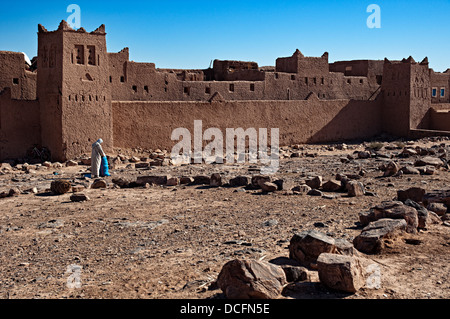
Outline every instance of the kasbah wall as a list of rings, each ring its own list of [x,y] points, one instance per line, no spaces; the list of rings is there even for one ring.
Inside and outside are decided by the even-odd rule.
[[[182,127],[193,132],[194,120],[203,120],[203,131],[211,127],[218,128],[225,132],[226,128],[279,128],[281,146],[304,143],[333,142],[369,138],[384,133],[407,138],[419,135],[450,135],[450,71],[438,73],[429,68],[427,58],[418,63],[411,57],[401,61],[375,60],[341,61],[329,64],[327,52],[320,57],[306,57],[297,49],[291,57],[278,58],[274,66],[260,67],[254,62],[216,60],[211,68],[200,70],[157,69],[154,63],[137,63],[129,60],[128,47],[117,53],[107,53],[105,25],[90,33],[82,28],[74,30],[63,20],[56,31],[47,31],[42,25],[38,25],[38,55],[28,64],[23,53],[0,51],[0,160],[22,158],[30,147],[37,145],[49,148],[54,161],[63,161],[90,153],[92,143],[102,137],[106,152],[112,152],[114,148],[171,149],[178,141],[171,141],[172,130]]]

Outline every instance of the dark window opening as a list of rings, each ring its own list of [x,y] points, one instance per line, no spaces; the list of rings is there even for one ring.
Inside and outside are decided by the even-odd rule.
[[[275,73],[274,77],[275,75],[275,79],[278,79],[279,78],[279,74],[277,73]]]
[[[296,80],[296,79],[295,75],[291,75],[291,80]]]
[[[377,84],[380,85],[382,84],[382,75],[377,75],[376,78]]]
[[[124,76],[121,76],[120,81],[120,82],[124,83],[125,81],[125,80]]]
[[[438,89],[434,88],[432,90],[432,97],[436,97],[437,95],[437,90]]]
[[[315,84],[317,84],[317,78],[313,78],[314,85]]]
[[[19,83],[19,79],[17,78],[13,78],[13,83],[14,85],[18,85]]]
[[[134,85],[132,88],[135,93],[137,93],[137,86]]]
[[[112,83],[112,76],[110,76],[109,79],[110,83]]]
[[[350,84],[351,84],[351,79],[347,79],[347,83]]]
[[[445,89],[443,88],[441,88],[440,93],[440,97],[444,97],[445,95]]]
[[[229,86],[229,90],[230,92],[234,92],[235,90],[234,84],[230,84]]]
[[[149,89],[148,86],[144,86],[144,91],[147,93],[149,93]]]
[[[87,46],[88,54],[88,64],[91,65],[96,65],[96,59],[95,46]]]
[[[324,78],[321,78],[321,84],[324,85]]]
[[[308,77],[305,77],[305,84],[308,84]]]
[[[206,87],[205,90],[205,94],[210,94],[211,92],[211,88],[210,87]]]
[[[362,79],[360,79],[360,84],[363,84],[364,82],[364,80]]]
[[[184,94],[189,95],[190,95],[190,87],[184,87]]]
[[[255,91],[255,84],[251,83],[253,84],[250,84],[250,91]]]
[[[76,60],[76,64],[84,64],[84,46],[82,45],[75,45],[75,52]]]

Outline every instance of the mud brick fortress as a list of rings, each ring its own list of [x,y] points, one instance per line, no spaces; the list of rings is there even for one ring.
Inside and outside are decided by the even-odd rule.
[[[203,120],[203,128],[275,128],[280,128],[280,145],[337,141],[368,138],[384,133],[400,137],[411,138],[429,135],[450,135],[450,71],[438,73],[429,68],[427,57],[419,63],[410,57],[401,61],[375,60],[344,61],[329,63],[327,52],[320,57],[305,57],[298,49],[292,56],[277,59],[275,67],[260,67],[256,62],[226,61],[215,60],[211,68],[200,70],[156,69],[155,64],[130,62],[128,47],[117,53],[107,53],[105,25],[90,33],[83,29],[74,30],[63,20],[56,31],[47,31],[42,25],[38,25],[38,53],[31,66],[27,64],[23,53],[0,51],[0,159],[22,158],[29,147],[37,145],[49,148],[54,160],[63,161],[90,152],[92,143],[101,137],[107,152],[115,148],[171,149],[178,141],[171,141],[171,133],[176,128],[183,127],[193,131],[194,120]]]

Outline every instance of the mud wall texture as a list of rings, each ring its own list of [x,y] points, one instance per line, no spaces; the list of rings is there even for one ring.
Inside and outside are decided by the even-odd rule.
[[[431,109],[431,127],[433,130],[450,131],[450,108],[446,110],[439,110]]]
[[[5,89],[0,95],[0,159],[7,159],[22,158],[26,155],[26,151],[35,145],[40,145],[41,141],[40,136],[40,126],[39,105],[38,101],[17,100],[11,99],[11,89]]]
[[[36,91],[37,73],[27,70],[25,60],[24,54],[19,52],[14,52],[0,51],[0,92],[6,88],[11,88],[11,95],[13,99],[30,100],[36,100]]]
[[[317,142],[326,142],[353,139],[367,138],[380,133],[381,126],[380,101],[366,101],[344,100],[320,101],[314,96],[308,100],[296,101],[234,101],[207,103],[209,102],[113,102],[114,136],[114,147],[125,148],[140,147],[150,149],[163,148],[170,150],[179,141],[172,141],[171,136],[174,129],[179,128],[186,128],[193,134],[195,120],[203,120],[203,130],[210,128],[219,128],[225,136],[226,128],[241,128],[245,130],[249,128],[267,128],[270,133],[270,128],[280,128],[280,145],[290,145],[298,143]]]

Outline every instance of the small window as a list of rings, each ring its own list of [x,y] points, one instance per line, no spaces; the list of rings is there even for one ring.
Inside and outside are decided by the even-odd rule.
[[[440,97],[444,97],[445,95],[445,88],[441,88],[440,91]]]
[[[347,79],[347,84],[351,84],[351,79]]]
[[[91,65],[96,65],[96,53],[95,46],[87,46],[88,56],[88,64]]]
[[[305,84],[308,84],[308,77],[305,77]]]
[[[189,95],[190,95],[190,87],[184,87],[184,94]]]
[[[325,83],[323,76],[321,79],[321,85],[324,85]]]
[[[432,88],[432,97],[437,97],[437,88]]]
[[[14,85],[18,85],[19,83],[19,79],[17,78],[13,78],[13,83]]]
[[[291,80],[294,80],[292,81],[296,80],[296,79],[295,75],[291,75]]]
[[[125,77],[123,76],[120,77],[120,82],[123,83],[125,82]]]
[[[229,90],[230,92],[234,92],[235,91],[235,87],[234,84],[230,84],[229,86]]]
[[[147,93],[149,93],[149,89],[148,86],[144,86],[144,91]]]
[[[360,84],[363,84],[364,82],[364,80],[362,79],[360,79]]]
[[[112,76],[110,76],[109,79],[110,83],[112,83]]]
[[[206,87],[205,90],[205,94],[211,94],[211,88],[210,87]]]
[[[253,91],[251,92],[255,91],[255,85],[256,84],[252,83],[250,85],[250,91]]]
[[[317,84],[317,78],[313,78],[314,85],[315,84]]]
[[[135,93],[137,93],[137,86],[134,85],[132,88]]]
[[[275,73],[274,77],[275,75],[275,79],[278,79],[279,78],[279,74],[277,73]]]

